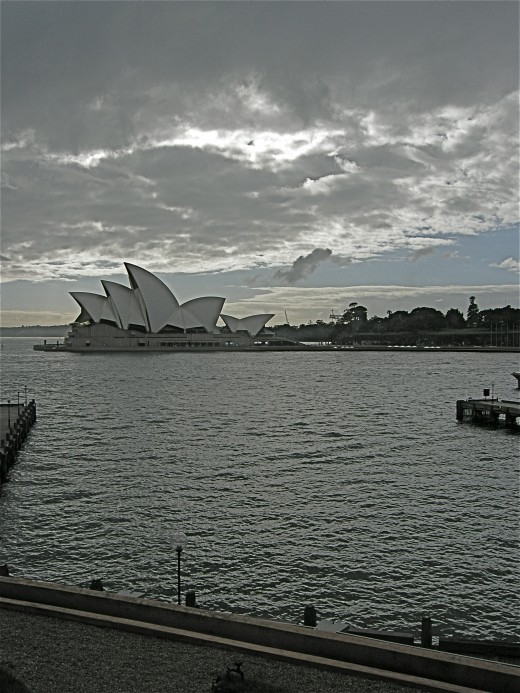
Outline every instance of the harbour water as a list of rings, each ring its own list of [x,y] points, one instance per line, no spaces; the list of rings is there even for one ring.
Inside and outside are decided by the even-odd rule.
[[[432,616],[435,635],[520,640],[519,435],[502,428],[492,430],[455,422],[455,400],[480,395],[486,386],[502,399],[519,398],[512,372],[519,368],[514,354],[361,352],[234,354],[79,354],[33,352],[34,339],[3,339],[3,401],[27,394],[37,402],[38,419],[0,495],[0,564],[6,562],[14,575],[86,586],[93,577],[100,577],[109,589],[143,591],[150,597],[170,600],[176,597],[176,558],[169,537],[180,529],[189,537],[183,556],[183,588],[195,590],[200,606],[299,623],[305,605],[314,604],[320,618],[343,621],[357,627],[417,631],[423,614]]]

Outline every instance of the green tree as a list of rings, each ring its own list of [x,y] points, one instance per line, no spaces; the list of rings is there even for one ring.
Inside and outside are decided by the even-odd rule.
[[[469,299],[469,306],[467,312],[467,327],[477,327],[479,320],[479,310],[478,306],[475,301],[475,297],[471,296]]]
[[[509,324],[511,327],[515,324],[520,324],[520,309],[513,308],[509,305],[504,307],[480,311],[479,316],[479,322],[482,327],[489,327],[490,325],[502,322],[505,324]]]
[[[388,317],[383,321],[386,323],[385,330],[388,332],[396,332],[405,331],[408,327],[409,313],[406,311],[399,310],[394,312],[388,311]]]
[[[359,331],[367,322],[367,308],[353,301],[344,312],[341,321],[346,327],[350,328],[350,331],[355,332]]]
[[[368,321],[365,329],[369,332],[380,333],[384,331],[385,325],[385,319],[377,316],[372,316]]]
[[[419,307],[411,310],[408,320],[408,329],[415,330],[436,330],[441,329],[444,325],[444,317],[442,313],[434,308],[426,307]]]
[[[461,329],[465,327],[465,320],[463,315],[461,311],[454,308],[450,308],[446,313],[445,320],[445,324],[446,328],[451,329]]]

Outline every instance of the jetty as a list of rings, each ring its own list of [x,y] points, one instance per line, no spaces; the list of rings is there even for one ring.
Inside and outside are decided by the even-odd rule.
[[[456,417],[458,421],[468,421],[472,423],[481,424],[498,425],[502,423],[508,428],[514,429],[518,429],[518,419],[520,416],[520,402],[511,400],[499,400],[495,398],[484,397],[479,399],[458,400],[456,404]]]
[[[48,342],[45,339],[42,344],[38,344],[33,346],[34,351],[46,351],[50,352],[63,351],[68,351],[64,342],[60,342],[58,339],[56,342]]]
[[[33,399],[27,403],[18,402],[12,405],[10,401],[0,406],[0,484],[6,481],[9,468],[13,465],[17,454],[24,442],[32,426],[36,420],[36,404]]]

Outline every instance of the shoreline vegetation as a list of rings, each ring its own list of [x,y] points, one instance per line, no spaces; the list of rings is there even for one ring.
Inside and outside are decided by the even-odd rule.
[[[508,306],[480,311],[474,297],[470,297],[466,318],[460,310],[452,308],[445,313],[431,307],[419,307],[409,311],[387,311],[386,317],[367,317],[367,308],[354,302],[349,305],[342,314],[331,314],[329,323],[320,320],[299,325],[281,324],[267,327],[278,337],[303,342],[329,343],[340,346],[386,346],[493,347],[520,347],[520,309]],[[15,327],[0,327],[0,337],[65,337],[70,329],[68,324],[47,326],[35,325]]]
[[[272,327],[277,336],[302,341],[321,341],[340,346],[400,346],[404,345],[422,347],[520,347],[520,309],[508,306],[480,311],[473,295],[469,300],[466,318],[460,310],[452,308],[443,313],[436,309],[428,307],[418,307],[409,312],[405,311],[387,311],[386,317],[367,317],[367,308],[354,302],[350,303],[342,314],[330,314],[331,322],[327,323],[319,320],[314,324],[291,326],[287,324]]]

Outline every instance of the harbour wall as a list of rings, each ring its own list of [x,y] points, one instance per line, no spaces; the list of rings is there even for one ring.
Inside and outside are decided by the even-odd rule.
[[[291,656],[300,657],[303,663],[322,661],[322,666],[344,668],[346,662],[366,671],[392,672],[393,676],[414,677],[426,681],[443,682],[437,690],[458,690],[448,686],[459,686],[478,691],[507,693],[518,690],[520,683],[520,668],[502,663],[475,659],[469,657],[396,643],[373,640],[362,636],[320,632],[310,628],[226,613],[210,611],[74,587],[0,576],[0,607],[43,613],[53,611],[53,615],[93,623],[109,627],[144,632],[148,629],[149,634],[203,644],[271,655],[283,659]]]

